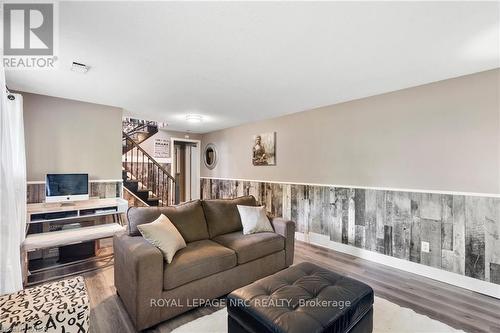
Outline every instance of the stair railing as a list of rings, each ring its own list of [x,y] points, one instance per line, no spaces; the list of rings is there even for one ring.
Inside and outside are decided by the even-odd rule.
[[[150,190],[159,201],[159,206],[165,206],[173,204],[175,196],[171,195],[175,188],[175,178],[160,164],[141,147],[126,133],[122,132],[123,144],[132,148],[123,154],[125,158],[123,164],[125,170],[132,175],[133,179],[139,181],[139,189],[146,190]]]
[[[157,123],[153,121],[146,121],[139,123],[135,126],[129,130],[124,131],[127,135],[131,136],[140,131],[142,131],[149,128],[150,127],[158,127]],[[126,124],[134,124],[129,122],[129,123]]]
[[[146,121],[132,128],[127,130],[123,130],[122,132],[128,135],[132,140],[134,142],[139,145],[150,137],[158,132],[158,128],[156,122]],[[127,141],[123,143],[122,152],[124,154],[134,147]],[[149,134],[142,138],[134,136],[141,132],[146,132]],[[124,128],[129,126],[123,126]]]

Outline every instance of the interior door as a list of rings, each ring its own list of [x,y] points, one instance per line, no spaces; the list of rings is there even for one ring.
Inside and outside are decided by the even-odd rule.
[[[201,150],[199,141],[185,141],[177,139],[173,141],[173,168],[175,180],[175,204],[177,204],[201,198],[200,197],[200,154]]]

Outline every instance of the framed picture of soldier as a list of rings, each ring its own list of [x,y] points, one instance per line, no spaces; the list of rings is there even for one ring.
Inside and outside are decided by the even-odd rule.
[[[271,133],[256,134],[253,138],[252,158],[252,162],[254,166],[271,166],[276,165],[276,154],[275,156],[276,148],[276,132],[269,132]]]

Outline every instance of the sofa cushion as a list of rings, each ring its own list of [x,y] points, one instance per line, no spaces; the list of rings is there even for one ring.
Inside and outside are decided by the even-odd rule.
[[[284,237],[273,232],[265,232],[247,235],[245,235],[240,231],[218,236],[212,239],[216,242],[235,251],[237,256],[238,264],[242,264],[268,255],[280,251],[284,249],[285,239]]]
[[[210,240],[203,240],[192,242],[187,244],[187,246],[176,253],[171,263],[165,265],[164,274],[164,289],[167,290],[173,289],[189,282],[200,279],[231,268],[235,266],[237,262],[236,255],[234,251]]]
[[[140,232],[146,240],[159,249],[168,263],[172,261],[173,257],[178,250],[186,247],[186,243],[177,229],[169,219],[162,213],[160,217],[153,222],[145,224],[141,224],[137,226]]]
[[[256,206],[256,199],[252,196],[245,196],[233,199],[223,199],[203,200],[202,203],[208,227],[210,238],[220,235],[242,230],[242,226],[240,216],[236,205]]]
[[[242,224],[243,230],[242,230],[245,235],[262,232],[275,232],[266,214],[265,206],[248,206],[236,205],[239,212]]]
[[[128,227],[128,232],[130,236],[139,236],[140,234],[137,228],[137,225],[153,222],[155,220],[162,214],[169,218],[172,223],[173,223],[187,243],[210,238],[209,237],[206,221],[200,199],[175,206],[161,207],[130,207],[127,213]]]

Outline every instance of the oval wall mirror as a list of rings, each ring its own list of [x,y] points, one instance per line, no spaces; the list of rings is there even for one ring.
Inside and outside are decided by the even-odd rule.
[[[216,165],[217,161],[217,153],[216,146],[212,143],[210,143],[206,145],[203,156],[205,166],[209,169],[214,169]]]

